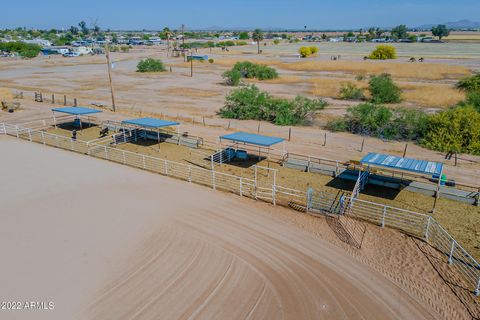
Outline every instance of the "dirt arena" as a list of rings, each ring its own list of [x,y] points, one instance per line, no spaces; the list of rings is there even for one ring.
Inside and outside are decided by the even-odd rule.
[[[395,231],[369,226],[362,251],[354,250],[339,241],[335,234],[332,222],[149,173],[64,151],[0,136],[2,155],[1,176],[6,183],[0,184],[1,219],[0,238],[2,286],[0,292],[0,300],[54,302],[54,310],[29,310],[1,311],[11,319],[347,319],[470,319],[471,312],[442,280],[438,272],[428,260],[421,243]]]

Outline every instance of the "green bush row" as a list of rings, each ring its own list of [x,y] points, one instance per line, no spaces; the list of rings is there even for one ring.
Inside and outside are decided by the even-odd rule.
[[[3,51],[11,53],[18,53],[21,57],[28,58],[33,58],[37,56],[41,50],[41,48],[39,45],[26,43],[19,41],[14,41],[12,42],[3,42],[5,43],[0,42],[0,51]]]
[[[345,116],[330,121],[327,125],[327,129],[334,131],[345,131],[390,140],[413,140],[426,147],[435,150],[445,152],[450,151],[480,155],[480,113],[472,106],[466,105],[453,107],[437,114],[429,115],[421,110],[398,108],[388,108],[382,105],[364,103],[357,106],[349,108]]]
[[[283,99],[274,97],[265,92],[260,91],[255,85],[249,85],[232,91],[226,98],[224,107],[221,108],[218,113],[221,117],[228,118],[246,120],[262,120],[269,121],[278,125],[295,125],[305,123],[315,111],[325,108],[326,102],[320,99],[310,99],[299,96],[292,100]]]

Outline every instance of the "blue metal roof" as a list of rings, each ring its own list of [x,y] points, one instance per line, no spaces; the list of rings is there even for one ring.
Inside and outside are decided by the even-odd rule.
[[[220,139],[224,139],[231,140],[237,142],[241,142],[249,144],[263,146],[268,147],[283,141],[283,138],[274,137],[248,133],[244,132],[238,132],[226,135],[220,137]]]
[[[98,113],[102,112],[101,110],[91,109],[92,108],[78,107],[62,107],[60,108],[53,108],[52,111],[56,112],[65,113],[73,115],[84,115]]]
[[[362,164],[366,164],[385,167],[401,170],[427,174],[441,174],[443,165],[443,163],[430,161],[420,160],[409,158],[405,158],[384,154],[370,153],[360,161]]]
[[[152,128],[157,128],[173,126],[179,125],[181,123],[152,118],[137,118],[139,119],[124,120],[122,123],[139,126],[141,127]]]

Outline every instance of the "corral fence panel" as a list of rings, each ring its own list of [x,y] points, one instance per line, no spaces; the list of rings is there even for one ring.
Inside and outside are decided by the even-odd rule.
[[[228,192],[274,204],[309,210],[322,209],[338,214],[340,220],[345,219],[343,223],[353,233],[358,233],[360,229],[351,221],[365,221],[383,227],[394,228],[427,242],[445,257],[446,263],[461,276],[461,285],[480,296],[480,264],[432,217],[424,214],[362,200],[357,197],[350,197],[343,195],[346,201],[342,204],[350,210],[339,209],[339,195],[334,193],[322,192],[320,197],[318,192],[313,191],[313,196],[307,192],[288,188],[277,185],[274,178],[271,185],[266,185],[264,181],[260,187],[256,177],[252,179],[231,175],[216,171],[148,156],[115,148],[110,146],[82,141],[23,126],[0,123],[0,134],[4,134],[29,141],[76,152],[146,170]],[[456,284],[459,280],[452,280]]]

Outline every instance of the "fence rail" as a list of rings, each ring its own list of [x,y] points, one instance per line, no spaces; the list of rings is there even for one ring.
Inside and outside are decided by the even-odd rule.
[[[259,186],[256,180],[232,175],[191,165],[180,163],[122,150],[106,145],[68,138],[23,126],[0,123],[0,134],[4,134],[34,142],[80,153],[142,169],[220,190],[255,199],[259,199],[274,204],[288,206],[292,203],[308,207],[308,196],[306,192],[276,185],[275,181],[269,186]],[[480,295],[480,265],[441,225],[428,215],[392,207],[354,198],[352,202],[347,204],[351,210],[344,210],[347,216],[381,226],[394,228],[423,240],[427,242],[445,256],[446,262],[462,276],[462,284],[477,295]],[[324,205],[331,205],[331,201],[327,201]],[[451,281],[458,282],[458,278]],[[334,199],[336,195],[330,195]]]

